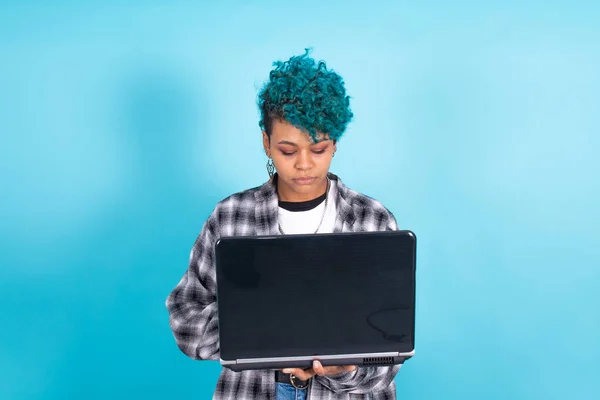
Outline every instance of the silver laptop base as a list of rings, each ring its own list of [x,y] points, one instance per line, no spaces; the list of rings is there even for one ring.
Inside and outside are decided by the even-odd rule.
[[[229,360],[220,360],[221,365],[236,372],[246,370],[295,368],[300,368],[304,369],[311,368],[313,360],[317,360],[324,366],[334,366],[355,365],[359,367],[372,366],[386,366],[402,364],[414,355],[414,351],[407,353],[373,353],[357,354],[335,355],[327,355],[308,357],[291,357],[269,358]]]

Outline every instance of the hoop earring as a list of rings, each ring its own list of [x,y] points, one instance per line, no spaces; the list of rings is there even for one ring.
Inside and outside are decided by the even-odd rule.
[[[266,165],[267,171],[269,175],[270,178],[273,178],[275,169],[273,161],[269,157],[269,159]]]

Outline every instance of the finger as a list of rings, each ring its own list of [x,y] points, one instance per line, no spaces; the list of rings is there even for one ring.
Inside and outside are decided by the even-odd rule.
[[[304,381],[309,379],[313,377],[315,374],[312,368],[305,370],[297,368],[290,368],[282,370],[284,373],[288,373],[293,375],[299,379]]]
[[[292,374],[296,375],[303,370],[298,368],[286,368],[282,370],[282,372],[288,374]]]
[[[345,371],[344,367],[338,366],[333,366],[323,367],[323,366],[320,362],[315,360],[314,362],[313,360],[313,369],[316,375],[323,376],[330,376],[339,374]]]
[[[325,376],[327,373],[326,368],[324,368],[320,362],[316,360],[314,360],[313,363],[313,369],[316,375],[321,376]],[[328,370],[331,367],[327,367]]]
[[[313,361],[313,368],[316,374],[320,376],[331,376],[340,374],[344,372],[351,372],[356,370],[357,366],[353,365],[347,366],[335,366],[323,367],[319,361]]]
[[[313,377],[315,374],[314,370],[312,368],[308,368],[310,369],[304,370],[300,369],[298,374],[293,374],[299,379],[305,381]]]

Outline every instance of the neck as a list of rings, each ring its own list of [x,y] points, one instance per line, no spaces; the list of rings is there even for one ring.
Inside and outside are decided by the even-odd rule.
[[[277,191],[278,197],[280,201],[289,202],[298,202],[309,201],[319,197],[324,194],[328,189],[329,185],[329,181],[326,177],[316,190],[306,193],[300,193],[293,191],[290,187],[280,180],[278,180],[277,185]]]

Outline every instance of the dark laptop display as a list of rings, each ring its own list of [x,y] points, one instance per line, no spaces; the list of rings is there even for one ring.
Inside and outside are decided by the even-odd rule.
[[[385,365],[401,363],[414,353],[416,237],[411,231],[376,232],[221,238],[216,245],[217,295],[221,364],[235,370],[264,368],[309,367],[313,359],[319,359],[325,365]]]

